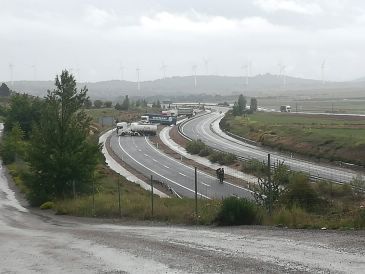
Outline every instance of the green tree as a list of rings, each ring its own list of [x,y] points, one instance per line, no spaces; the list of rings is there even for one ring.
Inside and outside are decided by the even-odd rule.
[[[95,100],[94,103],[94,107],[97,108],[101,108],[103,106],[103,102],[100,100]]]
[[[111,108],[112,106],[112,101],[106,101],[105,100],[104,105],[106,108]]]
[[[19,124],[19,123],[16,122],[13,126],[10,132],[5,135],[3,140],[1,144],[0,150],[2,158],[5,164],[9,164],[15,161],[19,155],[21,158],[25,158],[25,142],[23,141],[24,137],[24,133],[21,128]]]
[[[250,103],[250,110],[253,112],[257,111],[258,103],[256,98],[251,98]]]
[[[10,96],[10,92],[11,93],[9,88],[8,87],[5,83],[2,83],[1,87],[0,85],[0,96],[6,97]]]
[[[124,100],[122,104],[121,105],[121,110],[128,110],[130,107],[130,101],[128,95],[126,95]]]
[[[6,111],[5,124],[5,132],[10,132],[13,127],[17,122],[25,135],[25,138],[29,138],[32,127],[32,124],[39,121],[41,113],[42,107],[43,102],[38,98],[34,97],[24,94],[15,94],[11,98],[8,110]]]
[[[34,126],[32,133],[29,155],[30,165],[34,175],[29,184],[31,191],[29,198],[33,204],[39,204],[55,197],[68,197],[72,192],[74,183],[77,192],[82,193],[91,190],[91,182],[98,158],[99,145],[92,142],[89,138],[89,130],[91,119],[83,110],[84,103],[88,99],[86,87],[77,91],[75,78],[65,70],[61,75],[56,77],[55,82],[56,90],[49,91],[45,99],[45,106],[39,123]]]
[[[85,100],[84,106],[86,107],[84,108],[90,109],[91,108],[93,103],[92,102],[90,99],[86,99],[88,100]]]
[[[241,94],[240,96],[239,94],[238,102],[237,102],[240,114],[241,115],[243,114],[246,109],[246,104],[247,102],[245,97]]]

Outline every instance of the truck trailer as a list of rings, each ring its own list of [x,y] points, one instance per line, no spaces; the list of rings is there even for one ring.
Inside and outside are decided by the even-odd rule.
[[[177,119],[175,116],[168,116],[160,114],[151,114],[149,113],[142,116],[141,117],[141,121],[144,123],[158,124],[167,125],[176,125]]]
[[[116,128],[117,135],[122,136],[137,136],[152,135],[156,135],[157,131],[157,125],[155,124],[146,124],[134,122],[135,123],[119,122],[121,123],[117,123],[117,130]]]

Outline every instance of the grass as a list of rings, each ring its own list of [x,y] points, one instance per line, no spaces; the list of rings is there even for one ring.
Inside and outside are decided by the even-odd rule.
[[[235,134],[260,142],[264,145],[313,157],[326,159],[332,161],[339,161],[348,162],[360,165],[365,165],[365,133],[365,123],[364,119],[343,116],[307,115],[291,113],[263,113],[259,112],[247,117],[234,117],[228,114],[221,124],[224,128]]]

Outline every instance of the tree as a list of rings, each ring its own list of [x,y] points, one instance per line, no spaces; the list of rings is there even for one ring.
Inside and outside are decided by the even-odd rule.
[[[253,112],[257,111],[257,104],[258,106],[257,102],[257,99],[255,98],[251,98],[250,103],[250,110]]]
[[[18,123],[21,129],[24,133],[26,139],[29,138],[32,127],[32,124],[38,122],[41,115],[41,111],[43,107],[43,102],[38,98],[34,97],[24,94],[16,94],[10,98],[10,104],[5,116],[5,132],[10,132],[14,125]]]
[[[101,108],[103,104],[104,103],[100,100],[95,100],[94,103],[94,107],[97,108]]]
[[[98,158],[99,145],[89,139],[89,130],[91,119],[82,108],[88,98],[86,87],[77,91],[75,78],[65,70],[55,80],[56,89],[48,92],[45,98],[45,106],[42,112],[41,119],[33,128],[30,144],[29,155],[30,166],[33,173],[32,180],[28,182],[31,190],[29,197],[32,204],[39,204],[56,197],[67,197],[72,193],[74,184],[77,192],[83,193],[91,190],[91,182]]]
[[[121,110],[128,110],[130,106],[130,103],[128,95],[126,95],[124,100],[122,104],[121,105]]]
[[[238,106],[240,114],[241,115],[243,114],[246,109],[246,98],[241,94],[240,96],[239,94],[238,102]]]
[[[111,108],[112,106],[112,101],[106,101],[105,100],[104,105],[106,108]]]
[[[11,92],[10,91],[10,90],[6,84],[5,83],[2,83],[1,87],[0,85],[0,96],[7,97],[9,97]]]
[[[90,109],[92,106],[92,101],[90,99],[86,99],[88,100],[85,100],[84,106],[86,107],[84,108]]]
[[[24,133],[21,128],[19,124],[20,123],[15,123],[12,128],[10,132],[6,134],[1,144],[0,150],[2,158],[5,164],[9,164],[15,161],[17,157],[17,156],[21,156],[23,159],[25,155],[25,144],[23,140],[24,138]]]

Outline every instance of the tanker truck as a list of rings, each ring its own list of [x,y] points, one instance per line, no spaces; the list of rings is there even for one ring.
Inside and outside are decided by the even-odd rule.
[[[121,123],[117,123],[117,130],[116,128],[117,135],[122,136],[127,136],[125,135],[134,136],[155,135],[156,135],[157,131],[157,125],[151,124],[146,124],[134,122],[129,124],[130,123],[124,122],[119,122]]]

